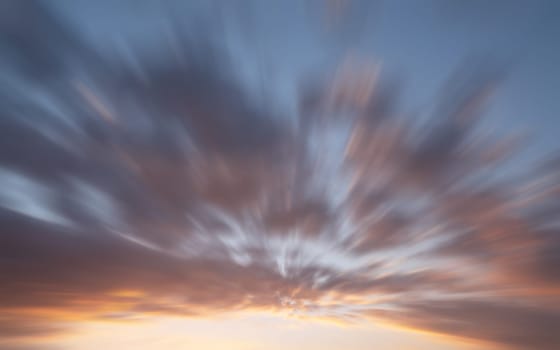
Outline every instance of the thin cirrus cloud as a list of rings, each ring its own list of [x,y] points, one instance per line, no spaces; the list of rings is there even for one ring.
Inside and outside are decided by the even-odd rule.
[[[398,113],[400,88],[375,65],[349,57],[329,79],[313,81],[300,90],[294,117],[256,101],[235,75],[235,66],[218,40],[189,38],[177,24],[169,42],[158,54],[146,51],[136,54],[134,63],[94,48],[40,3],[7,1],[0,12],[1,43],[7,54],[2,63],[0,134],[0,258],[0,336],[10,344],[21,344],[38,337],[71,333],[74,324],[88,320],[118,319],[133,320],[160,315],[195,317],[239,311],[287,312],[295,317],[384,322],[514,349],[556,349],[560,344],[559,274],[560,240],[556,215],[560,206],[558,165],[552,160],[510,170],[511,164],[525,162],[521,155],[528,141],[515,135],[489,134],[483,130],[484,109],[505,75],[497,70],[462,71],[433,106],[430,118],[420,122]]]

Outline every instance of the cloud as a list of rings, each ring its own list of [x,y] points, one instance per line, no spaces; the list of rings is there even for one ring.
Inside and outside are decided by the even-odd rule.
[[[0,189],[0,335],[15,340],[71,331],[70,324],[92,319],[139,319],[161,314],[191,317],[243,310],[287,311],[305,317],[328,317],[340,319],[379,317],[416,328],[498,344],[508,349],[557,347],[560,343],[556,333],[560,312],[554,305],[559,280],[557,269],[560,247],[558,231],[558,171],[549,166],[501,177],[506,159],[515,160],[521,146],[510,137],[484,137],[480,124],[483,108],[502,74],[465,72],[466,82],[453,80],[426,124],[396,114],[400,89],[370,65],[351,60],[352,75],[347,72],[348,62],[325,83],[311,82],[301,97],[301,109],[293,117],[255,100],[217,39],[190,40],[181,26],[175,27],[169,44],[137,51],[133,61],[96,47],[58,20],[54,14],[34,2],[4,4],[16,18],[28,14],[36,19],[30,29],[9,16],[0,16],[0,26],[7,29],[3,47],[22,61],[2,61],[3,71],[18,77],[18,90],[3,89],[0,122],[0,174],[5,183],[27,185]]]
[[[509,349],[516,349],[537,348],[545,350],[556,348],[560,340],[556,330],[560,324],[560,318],[557,310],[545,310],[529,305],[521,305],[514,303],[493,302],[476,300],[425,300],[405,304],[402,309],[387,315],[393,322],[397,321],[414,327],[451,335],[485,341],[492,343],[497,343]]]

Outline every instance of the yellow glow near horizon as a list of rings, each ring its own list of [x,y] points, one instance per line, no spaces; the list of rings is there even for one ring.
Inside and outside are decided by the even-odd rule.
[[[413,330],[368,323],[362,323],[345,327],[326,322],[297,319],[262,313],[250,313],[214,318],[199,318],[157,317],[148,322],[88,322],[83,324],[76,333],[51,339],[48,343],[64,349],[93,350],[103,349],[136,350],[159,350],[163,349],[186,350],[198,349],[203,350],[217,350],[221,349],[236,350],[276,350],[287,349],[330,350],[350,349],[355,350],[369,350],[373,347],[378,350],[479,350],[487,348],[471,344],[463,343],[456,339],[452,340]]]

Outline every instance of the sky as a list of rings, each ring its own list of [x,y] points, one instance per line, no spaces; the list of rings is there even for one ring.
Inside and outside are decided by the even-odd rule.
[[[560,127],[560,68],[560,5],[557,1],[329,0],[275,1],[93,1],[89,0],[27,1],[0,1],[0,344],[2,350],[176,349],[437,350],[554,350],[560,348]]]

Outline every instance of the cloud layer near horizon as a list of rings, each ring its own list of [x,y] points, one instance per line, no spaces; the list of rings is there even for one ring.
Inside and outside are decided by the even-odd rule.
[[[350,322],[357,319],[382,320],[437,333],[483,341],[509,349],[555,349],[559,347],[560,236],[557,219],[560,207],[560,171],[556,161],[525,166],[520,156],[526,141],[515,135],[490,134],[483,126],[484,107],[503,77],[495,71],[464,72],[452,80],[440,100],[433,103],[428,118],[416,119],[398,114],[399,88],[373,64],[350,59],[340,65],[330,79],[313,81],[300,90],[296,115],[286,115],[252,96],[241,83],[218,40],[215,45],[188,38],[178,25],[165,52],[136,54],[134,62],[93,49],[38,3],[5,1],[0,10],[1,47],[11,54],[2,59],[4,82],[0,89],[0,337],[15,344],[34,337],[71,331],[71,323],[94,319],[137,319],[157,314],[195,316],[244,310],[286,311],[298,317],[331,318]]]

